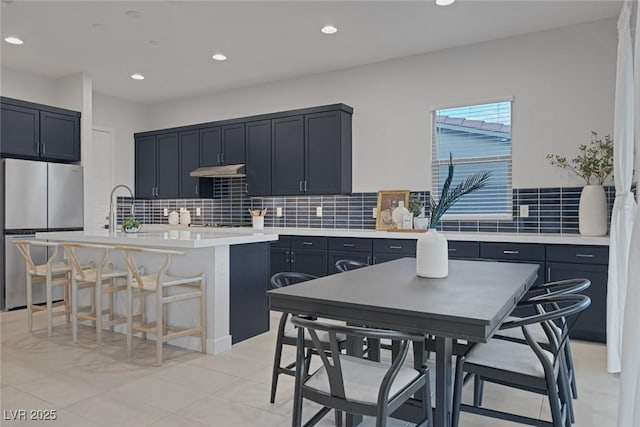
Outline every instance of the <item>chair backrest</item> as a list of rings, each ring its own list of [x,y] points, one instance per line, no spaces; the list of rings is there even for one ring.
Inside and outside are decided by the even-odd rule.
[[[172,255],[183,255],[185,252],[178,251],[143,247],[123,246],[116,246],[115,249],[119,250],[123,255],[127,268],[129,274],[135,278],[135,281],[139,287],[143,287],[143,282],[140,270],[135,262],[134,253],[148,253],[161,254],[165,255],[165,261],[157,274],[158,282],[168,268]]]
[[[525,302],[518,303],[519,307],[533,306],[538,314],[515,320],[507,321],[502,324],[500,329],[521,328],[527,342],[539,358],[546,372],[552,372],[554,366],[559,362],[559,357],[579,316],[591,303],[590,298],[584,295],[576,294],[561,294],[557,295],[543,295],[531,298]],[[540,345],[530,331],[529,327],[535,324],[540,324],[545,332],[553,351],[553,361],[549,361],[545,355]],[[564,323],[560,336],[555,334],[550,323],[562,318]]]
[[[28,270],[35,273],[36,266],[32,259],[31,254],[30,248],[33,246],[38,246],[53,247],[54,249],[51,256],[47,259],[47,264],[50,265],[53,263],[57,256],[59,243],[55,242],[40,241],[34,240],[15,240],[13,242],[23,257],[26,263]]]
[[[115,246],[105,245],[70,242],[63,242],[61,245],[75,272],[80,277],[81,281],[86,279],[85,272],[77,256],[76,249],[99,249],[103,250],[102,256],[95,265],[95,269],[103,269],[108,259],[108,255],[110,250],[115,248]]]
[[[591,286],[590,280],[582,278],[577,278],[575,279],[571,279],[546,283],[534,287],[530,289],[523,299],[525,301],[531,298],[542,296],[565,295],[574,294],[582,292]]]
[[[410,341],[424,342],[424,335],[411,334],[388,330],[348,326],[340,324],[331,324],[294,315],[290,321],[296,326],[302,329],[302,333],[298,335],[298,346],[305,344],[305,331],[310,336],[316,351],[320,357],[327,373],[331,395],[346,400],[341,360],[342,355],[338,341],[338,334],[361,338],[382,339],[388,339],[400,342],[400,351],[397,357],[390,366],[382,381],[378,394],[378,404],[382,403],[388,399],[390,388],[406,358]],[[327,352],[326,344],[322,343],[318,335],[318,331],[327,333],[329,338],[329,351]],[[295,363],[303,363],[302,360]],[[303,355],[299,352],[299,357]]]
[[[336,261],[335,266],[340,272],[345,272],[356,269],[366,267],[369,265],[363,262],[352,260],[346,259],[343,259]]]
[[[276,289],[288,286],[294,284],[304,282],[310,280],[317,279],[318,277],[313,275],[304,273],[296,272],[280,272],[273,275],[270,281],[272,289]]]

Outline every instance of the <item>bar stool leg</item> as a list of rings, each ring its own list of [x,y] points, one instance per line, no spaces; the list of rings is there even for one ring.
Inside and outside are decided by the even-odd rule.
[[[206,321],[205,298],[205,281],[204,276],[201,276],[200,287],[201,292],[200,301],[200,308],[201,338],[201,352],[206,354]]]
[[[70,318],[71,308],[72,302],[70,296],[69,287],[70,282],[69,279],[72,274],[72,273],[68,272],[70,273],[65,273],[67,279],[66,284],[63,285],[64,291],[64,297],[63,295],[64,300],[65,314],[66,322],[69,323],[71,319]],[[74,299],[73,303],[75,303]]]
[[[53,316],[52,287],[51,285],[52,283],[52,275],[51,271],[47,271],[46,276],[46,296],[47,300],[46,302],[47,306],[48,326],[48,336],[50,337],[52,336]]]
[[[160,288],[156,293],[156,347],[158,367],[162,364],[162,349],[164,334],[164,316],[165,304],[163,303],[164,297],[164,288]]]
[[[32,282],[32,277],[31,273],[27,267],[26,282],[27,306],[27,314],[28,332],[32,334],[33,326],[33,307],[32,309],[33,300],[32,293],[33,295]]]
[[[110,324],[109,328],[110,332],[114,333],[114,326],[113,321],[115,317],[114,318],[115,302],[115,291],[113,291],[114,286],[115,287],[116,280],[117,279],[114,278],[110,279],[110,285],[112,289],[110,293],[111,293],[109,300],[109,318]]]
[[[141,291],[139,294],[140,307],[141,315],[141,323],[146,326],[146,310],[145,305],[146,295],[144,291]],[[148,333],[144,332],[142,333],[142,337],[146,342],[147,338],[147,334]]]
[[[128,358],[131,358],[132,352],[132,333],[133,317],[133,290],[131,284],[132,279],[130,274],[128,278],[127,291],[127,338],[126,342],[127,346],[127,352]]]
[[[73,343],[75,344],[77,343],[78,333],[78,292],[77,281],[75,275],[76,274],[72,274],[71,281],[71,288],[72,310],[72,325]]]
[[[101,273],[98,268],[96,272],[95,299],[95,314],[96,320],[95,322],[97,347],[100,348],[102,340],[102,278]]]

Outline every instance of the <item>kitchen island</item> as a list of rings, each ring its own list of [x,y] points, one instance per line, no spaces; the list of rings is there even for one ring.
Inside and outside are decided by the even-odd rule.
[[[185,256],[173,256],[168,273],[179,276],[191,276],[204,273],[206,277],[206,299],[207,353],[217,354],[230,349],[231,344],[269,330],[269,317],[266,296],[269,280],[269,241],[278,240],[278,233],[265,232],[257,233],[246,229],[223,232],[205,228],[191,229],[186,227],[178,228],[166,228],[149,227],[148,231],[133,233],[116,232],[113,236],[106,231],[46,232],[36,233],[36,239],[51,241],[152,247],[183,251]],[[192,325],[198,322],[197,302],[184,301],[169,308],[168,315],[172,322],[180,326]],[[141,254],[135,259],[148,274],[158,270],[164,259],[151,254]],[[199,351],[199,340],[195,337],[184,337],[171,340],[171,344]],[[90,250],[79,251],[80,262],[95,261],[97,253]],[[117,268],[124,269],[124,258],[114,250],[109,259]],[[124,314],[125,301],[124,295],[118,295],[116,309]],[[148,316],[154,318],[153,304],[146,304]]]

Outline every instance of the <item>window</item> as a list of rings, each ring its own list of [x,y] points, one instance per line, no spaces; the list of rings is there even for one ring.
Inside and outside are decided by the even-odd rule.
[[[487,171],[491,173],[489,182],[484,188],[463,197],[449,209],[445,218],[472,219],[512,217],[512,158],[511,113],[512,101],[498,102],[433,110],[432,165],[432,194],[437,201],[447,176],[450,152],[455,166],[455,173],[451,188],[467,177],[480,171]]]

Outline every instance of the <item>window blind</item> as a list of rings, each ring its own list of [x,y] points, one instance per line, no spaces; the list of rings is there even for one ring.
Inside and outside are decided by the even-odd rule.
[[[452,188],[469,176],[482,171],[490,172],[489,182],[484,188],[463,197],[447,211],[445,218],[473,218],[510,217],[512,213],[512,174],[511,101],[505,101],[433,110],[432,116],[432,186],[431,193],[437,201],[447,176],[450,153],[455,167]]]

